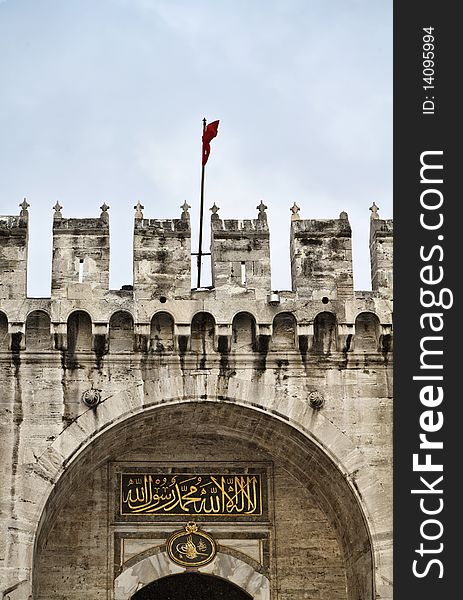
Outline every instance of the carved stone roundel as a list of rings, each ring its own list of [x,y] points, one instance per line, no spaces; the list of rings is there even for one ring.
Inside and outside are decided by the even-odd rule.
[[[311,391],[308,396],[310,405],[314,409],[318,409],[322,408],[325,402],[324,396],[319,392],[317,391]]]
[[[92,408],[99,404],[101,400],[101,394],[99,390],[91,389],[90,390],[86,390],[82,395],[82,401],[88,406]]]

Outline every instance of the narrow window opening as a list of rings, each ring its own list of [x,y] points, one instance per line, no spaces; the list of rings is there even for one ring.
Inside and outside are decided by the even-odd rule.
[[[246,267],[245,262],[241,262],[241,284],[244,286],[246,286]]]
[[[84,277],[84,260],[82,257],[79,261],[79,283],[83,283]]]

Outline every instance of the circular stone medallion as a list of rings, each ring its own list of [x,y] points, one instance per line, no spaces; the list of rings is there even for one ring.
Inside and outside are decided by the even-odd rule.
[[[94,389],[90,389],[82,393],[82,400],[88,407],[93,408],[97,406],[100,403],[101,399],[101,394],[99,390]]]
[[[205,532],[198,531],[198,527],[194,522],[190,522],[185,525],[185,530],[178,531],[173,533],[166,543],[168,556],[175,563],[182,566],[191,567],[196,567],[203,566],[209,563],[214,559],[217,552],[217,547],[213,538]]]

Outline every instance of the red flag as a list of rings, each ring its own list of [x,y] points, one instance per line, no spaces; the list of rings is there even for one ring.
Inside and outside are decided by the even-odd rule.
[[[217,136],[218,132],[219,120],[217,120],[208,124],[205,129],[203,133],[202,140],[202,165],[204,166],[207,162],[210,152],[210,144],[211,140]]]

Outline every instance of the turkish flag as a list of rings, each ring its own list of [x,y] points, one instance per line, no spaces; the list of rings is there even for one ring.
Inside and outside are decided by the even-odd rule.
[[[202,140],[202,165],[204,166],[207,162],[210,152],[210,144],[211,140],[217,136],[218,132],[219,120],[217,120],[208,124],[205,129],[203,133]]]

